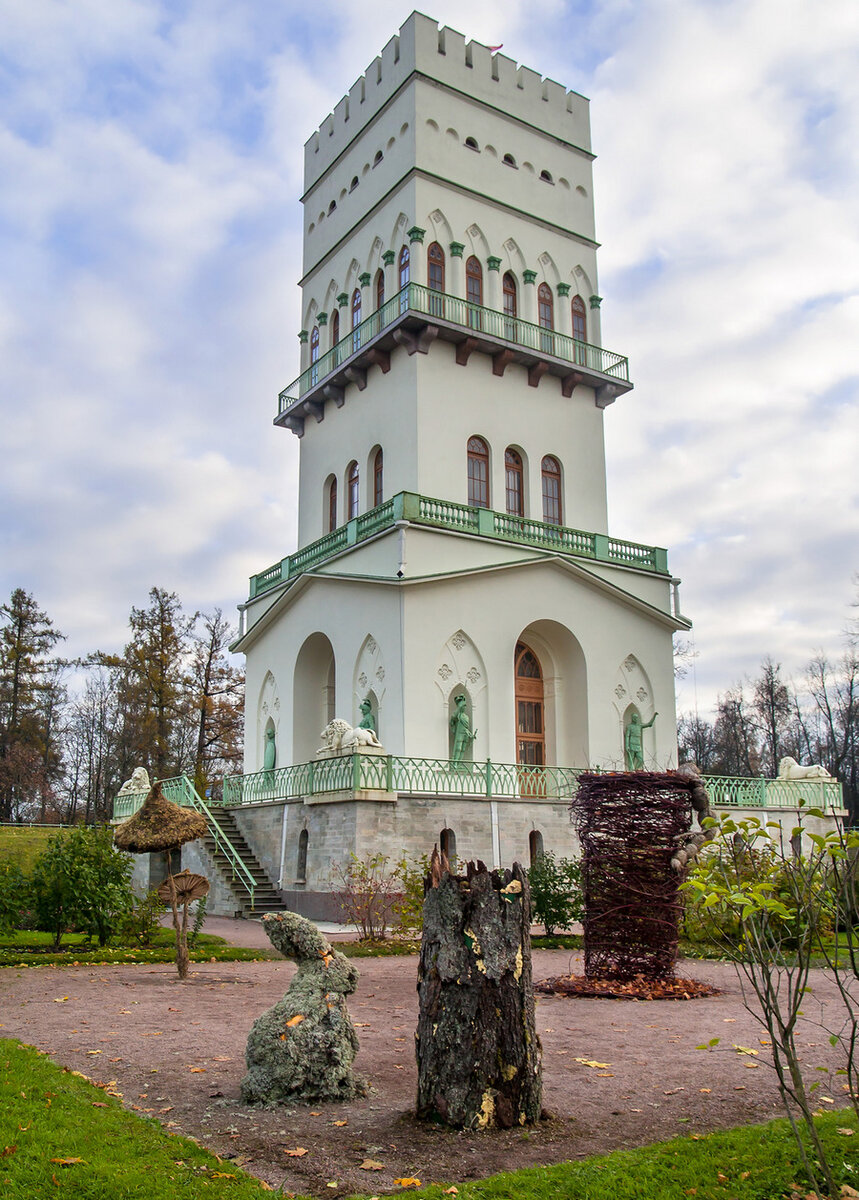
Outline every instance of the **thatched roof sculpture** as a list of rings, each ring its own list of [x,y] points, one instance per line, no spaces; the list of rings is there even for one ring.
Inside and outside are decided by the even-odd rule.
[[[190,903],[207,895],[210,889],[209,881],[205,877],[185,869],[169,878],[158,887],[157,892],[160,899],[169,904],[173,900],[174,891],[177,902]]]
[[[134,853],[158,852],[177,848],[183,844],[204,836],[208,830],[204,815],[191,809],[183,808],[163,796],[160,783],[154,783],[139,811],[115,829],[114,842],[120,849]]]

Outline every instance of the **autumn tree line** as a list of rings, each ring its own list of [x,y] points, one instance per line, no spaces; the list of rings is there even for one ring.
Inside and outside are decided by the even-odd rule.
[[[157,779],[183,773],[192,777],[201,794],[227,774],[241,770],[243,730],[244,673],[227,658],[234,632],[221,612],[186,614],[176,594],[154,586],[145,607],[130,609],[128,641],[120,655],[97,650],[80,660],[62,657],[64,636],[32,596],[19,587],[0,608],[0,821],[38,821],[71,824],[109,820],[116,792],[137,766],[145,766]]]

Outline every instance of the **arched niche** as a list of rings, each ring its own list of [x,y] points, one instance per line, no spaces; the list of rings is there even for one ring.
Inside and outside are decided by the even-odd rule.
[[[371,706],[377,727],[377,736],[381,737],[379,730],[384,714],[384,701],[387,687],[385,662],[382,651],[374,636],[367,634],[356,659],[353,675],[353,703],[352,722],[356,727],[362,719],[360,704],[365,698],[370,698]]]
[[[328,637],[320,631],[309,636],[303,644],[296,659],[293,683],[293,760],[298,763],[312,761],[320,744],[320,733],[334,717],[336,674],[334,649]]]
[[[261,770],[264,764],[266,733],[267,728],[273,728],[275,733],[275,742],[279,751],[281,746],[280,729],[281,705],[276,678],[269,669],[263,680],[258,701],[254,742],[256,755],[255,770]]]
[[[435,739],[436,753],[441,758],[451,757],[450,722],[455,710],[455,696],[461,692],[467,696],[467,711],[473,732],[477,730],[477,741],[472,743],[469,761],[488,757],[488,712],[487,673],[483,659],[474,641],[460,628],[444,643],[439,656],[434,679],[439,695],[439,736]]]
[[[643,725],[647,725],[654,715],[654,701],[652,685],[646,672],[636,656],[630,652],[618,666],[612,692],[612,698],[615,714],[618,753],[617,766],[624,770],[625,764],[625,729],[633,712],[637,713]],[[652,726],[643,730],[642,744],[646,766],[655,764],[655,735]]]
[[[538,659],[542,676],[546,763],[553,765],[584,767],[589,765],[589,745],[587,669],[583,650],[577,638],[567,627],[553,620],[538,620],[523,628],[511,649],[511,675],[515,668],[515,646],[520,643],[528,647]]]

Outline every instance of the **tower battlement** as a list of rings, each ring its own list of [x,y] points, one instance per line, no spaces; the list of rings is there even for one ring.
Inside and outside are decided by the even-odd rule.
[[[589,152],[590,138],[588,99],[574,92],[478,42],[466,40],[462,34],[414,11],[362,76],[355,83],[305,144],[305,191],[312,187],[355,137],[366,127],[408,78],[416,72]]]

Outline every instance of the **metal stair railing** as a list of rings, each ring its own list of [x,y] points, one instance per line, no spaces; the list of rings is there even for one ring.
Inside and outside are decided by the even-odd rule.
[[[229,862],[233,880],[238,882],[249,895],[252,909],[256,883],[250,871],[239,853],[233,845],[207,805],[197,792],[191,780],[186,775],[160,780],[165,797],[181,805],[194,808],[203,814],[215,844],[215,851],[223,854]]]

